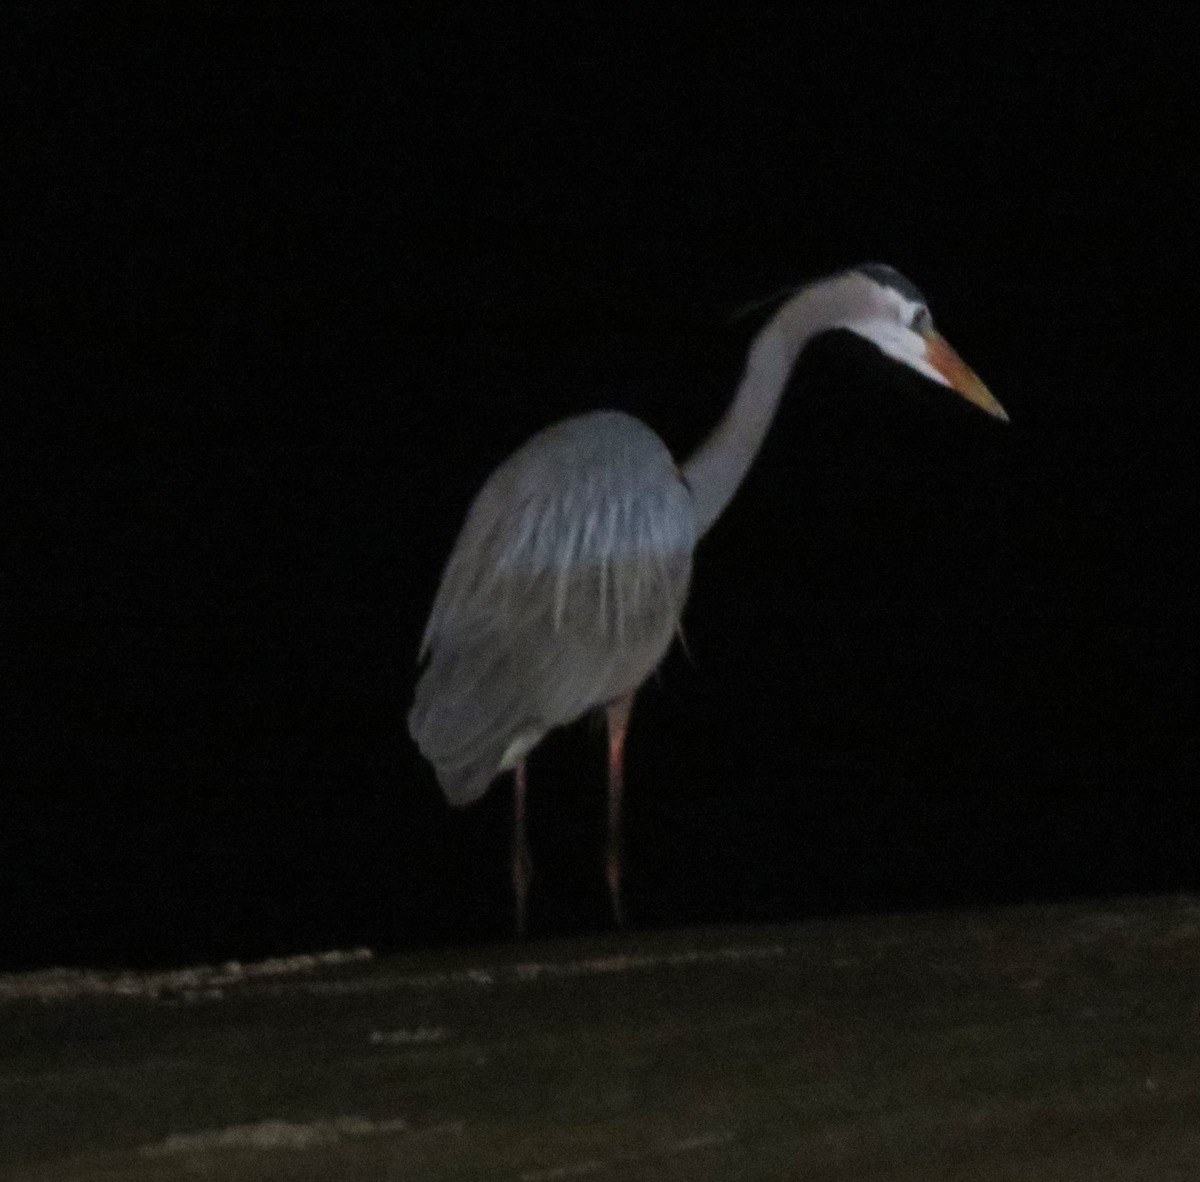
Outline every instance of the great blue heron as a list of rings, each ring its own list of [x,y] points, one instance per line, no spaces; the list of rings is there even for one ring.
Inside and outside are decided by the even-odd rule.
[[[986,387],[933,328],[925,299],[912,283],[888,265],[868,264],[840,272],[801,288],[788,298],[754,339],[732,405],[711,435],[680,468],[656,433],[626,413],[599,411],[568,418],[537,433],[494,471],[474,499],[445,569],[422,641],[420,658],[428,657],[408,719],[410,731],[452,805],[464,806],[481,797],[500,772],[514,771],[512,870],[518,934],[524,934],[532,869],[525,829],[525,757],[549,731],[603,706],[608,725],[608,820],[606,875],[615,921],[621,923],[621,823],[624,742],[635,692],[662,659],[679,627],[688,588],[693,549],[728,504],[760,447],[797,358],[808,342],[827,330],[844,328],[872,342],[885,354],[958,393],[997,419],[1008,417]]]

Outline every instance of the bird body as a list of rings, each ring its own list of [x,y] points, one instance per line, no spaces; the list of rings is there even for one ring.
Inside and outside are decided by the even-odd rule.
[[[609,723],[608,881],[614,913],[620,919],[620,832],[624,740],[633,694],[664,656],[677,630],[689,585],[693,548],[724,510],[757,454],[800,353],[815,336],[833,329],[846,329],[872,342],[881,352],[955,391],[994,417],[1007,418],[999,404],[933,327],[925,301],[913,284],[889,266],[868,263],[801,288],[782,304],[755,338],[730,408],[701,447],[679,468],[653,430],[623,413],[604,411],[571,417],[534,435],[493,472],[474,499],[447,563],[422,642],[421,657],[428,657],[408,720],[411,734],[436,773],[449,803],[464,806],[480,797],[500,772],[514,770],[515,808],[513,875],[519,932],[523,931],[531,868],[524,831],[525,758],[548,731],[603,706]]]
[[[410,716],[410,728],[420,750],[434,766],[449,802],[462,806],[480,797],[497,774],[510,768],[553,729],[637,688],[660,662],[678,628],[688,588],[697,529],[692,497],[665,444],[648,426],[621,412],[601,411],[570,417],[537,433],[494,471],[475,497],[445,570],[421,647],[431,655]]]

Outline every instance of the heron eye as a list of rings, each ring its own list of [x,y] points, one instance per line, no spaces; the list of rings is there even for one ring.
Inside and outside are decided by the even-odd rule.
[[[927,308],[922,306],[917,308],[913,315],[910,328],[915,332],[922,333],[928,330],[932,325],[932,318]]]

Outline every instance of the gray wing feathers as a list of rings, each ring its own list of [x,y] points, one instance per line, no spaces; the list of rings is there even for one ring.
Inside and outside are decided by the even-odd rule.
[[[658,663],[677,628],[688,585],[696,529],[691,499],[664,445],[647,427],[623,414],[602,412],[567,420],[536,435],[493,473],[473,502],[442,579],[421,648],[430,655],[408,723],[420,749],[434,765],[447,795],[464,803],[484,792],[515,742],[527,751],[545,732],[638,685]]]
[[[514,737],[524,730],[536,731],[535,719],[523,728],[520,721],[524,709],[510,652],[499,651],[487,654],[478,648],[439,648],[423,674],[409,718],[409,728],[423,754],[432,762],[445,794],[452,804],[465,805],[482,796],[497,771]]]

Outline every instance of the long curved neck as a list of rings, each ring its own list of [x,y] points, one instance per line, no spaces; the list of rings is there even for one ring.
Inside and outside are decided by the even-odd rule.
[[[807,287],[790,299],[756,336],[750,348],[744,373],[729,409],[708,438],[682,466],[682,472],[692,492],[697,515],[698,535],[706,533],[733,497],[763,443],[795,363],[806,344],[822,332],[846,323],[863,299],[858,286],[838,279]]]

